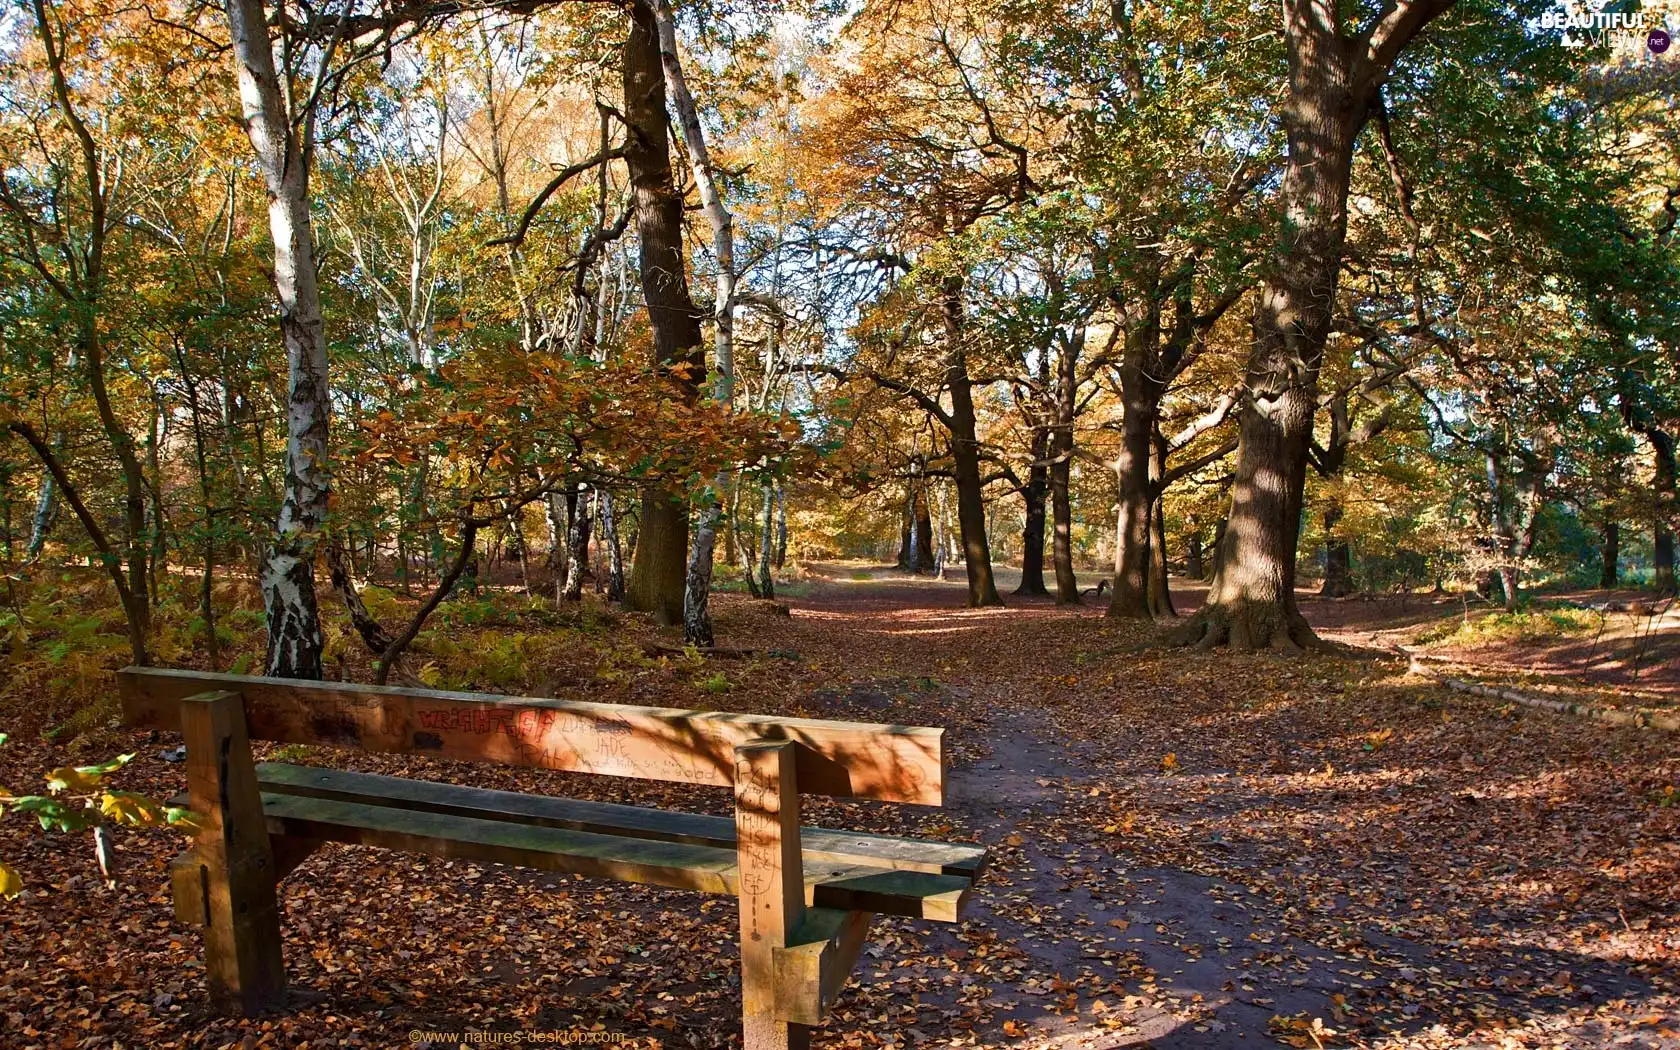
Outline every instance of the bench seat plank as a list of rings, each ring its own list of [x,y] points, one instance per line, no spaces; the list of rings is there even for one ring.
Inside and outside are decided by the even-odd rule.
[[[537,795],[281,763],[259,763],[256,770],[263,791],[597,833],[734,849],[736,844],[735,821],[731,818]],[[922,871],[978,879],[987,858],[984,846],[937,842],[805,827],[800,830],[806,864],[864,865],[897,870]]]
[[[505,821],[267,792],[261,797],[270,834],[384,847],[471,861],[504,864],[720,894],[738,895],[738,873],[734,848],[635,838]],[[972,885],[968,878],[924,872],[884,870],[876,866],[813,865],[805,869],[805,897],[813,906],[957,922]]]
[[[715,893],[730,893],[732,883],[723,874],[735,866],[733,852],[682,843],[646,841],[560,829],[264,792],[263,807],[270,833],[381,847],[482,862],[492,862]]]

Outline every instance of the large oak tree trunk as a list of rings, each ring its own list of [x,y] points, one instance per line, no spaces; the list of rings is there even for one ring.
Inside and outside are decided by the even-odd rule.
[[[1282,188],[1284,252],[1273,264],[1256,306],[1247,376],[1248,396],[1242,406],[1229,521],[1206,606],[1176,639],[1206,645],[1229,643],[1233,648],[1297,649],[1318,643],[1295,601],[1295,563],[1308,453],[1318,396],[1318,376],[1332,322],[1346,229],[1346,206],[1355,140],[1368,115],[1368,102],[1355,92],[1353,42],[1338,34],[1290,25],[1290,83],[1285,115],[1290,154]],[[1297,8],[1291,23],[1312,17]]]
[[[1282,10],[1288,58],[1288,81],[1282,119],[1289,143],[1281,194],[1280,253],[1270,266],[1255,309],[1229,521],[1206,605],[1172,640],[1183,643],[1292,650],[1319,644],[1295,600],[1295,559],[1320,369],[1333,320],[1347,225],[1347,202],[1355,141],[1377,102],[1377,92],[1401,53],[1430,22],[1451,7],[1454,0],[1416,0],[1384,6],[1368,29],[1343,32],[1341,8],[1300,0],[1284,0]]]
[[[630,4],[630,26],[623,51],[624,112],[629,129],[625,150],[639,238],[639,271],[652,334],[654,364],[673,372],[672,395],[693,401],[705,366],[700,316],[690,295],[683,249],[683,202],[674,185],[670,154],[670,124],[666,106],[666,85],[655,13],[646,0]],[[625,599],[626,608],[651,612],[660,624],[682,622],[688,553],[688,517],[686,499],[666,486],[651,484],[642,488],[639,532]]]
[[[1052,514],[1052,559],[1056,581],[1056,604],[1080,604],[1077,578],[1073,565],[1071,539],[1070,463],[1067,458],[1059,458],[1049,467],[1049,483]]]

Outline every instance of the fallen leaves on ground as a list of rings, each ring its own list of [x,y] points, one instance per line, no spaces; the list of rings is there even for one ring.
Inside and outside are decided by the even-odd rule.
[[[747,660],[647,659],[629,653],[657,631],[628,618],[597,640],[567,634],[565,649],[534,637],[530,672],[497,688],[606,700],[679,704],[947,727],[951,798],[943,810],[809,800],[808,823],[987,843],[994,857],[968,920],[956,928],[881,918],[817,1046],[828,1047],[1666,1046],[1676,1039],[1680,805],[1666,804],[1680,778],[1673,738],[1523,711],[1439,690],[1389,658],[1358,652],[1307,657],[1134,651],[1148,630],[1113,624],[1093,610],[1020,602],[1005,610],[965,610],[951,585],[846,582],[795,600],[793,617],[768,616],[745,599],[715,598],[720,639],[757,647]],[[0,976],[0,1012],[7,1047],[405,1046],[409,1031],[597,1029],[646,1048],[739,1045],[734,906],[724,898],[331,845],[307,861],[285,884],[289,1012],[251,1021],[216,1018],[207,1008],[197,931],[173,920],[165,870],[182,837],[164,830],[121,831],[118,889],[103,885],[84,836],[41,834],[12,821],[0,826],[0,849],[29,889],[0,912],[7,964]],[[313,748],[287,759],[501,788],[727,813],[723,791]],[[80,746],[140,751],[121,786],[165,798],[183,784],[182,768],[156,757],[178,739],[109,729]],[[22,784],[79,756],[12,728],[14,741],[0,753],[0,783]]]

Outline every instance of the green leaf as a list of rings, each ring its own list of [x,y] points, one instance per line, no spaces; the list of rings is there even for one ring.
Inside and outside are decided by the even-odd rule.
[[[248,673],[252,662],[252,654],[246,652],[236,659],[229,669],[228,673],[238,675],[243,675]]]
[[[165,808],[165,820],[168,825],[178,827],[187,832],[195,833],[203,829],[203,819],[201,815],[185,807],[171,806]]]
[[[12,808],[35,816],[43,829],[65,831],[83,830],[97,822],[97,814],[86,808],[74,809],[61,800],[47,796],[24,796],[13,800]]]

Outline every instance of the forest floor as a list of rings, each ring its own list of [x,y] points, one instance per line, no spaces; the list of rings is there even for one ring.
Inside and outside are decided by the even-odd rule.
[[[917,580],[853,564],[816,566],[781,615],[735,595],[717,599],[719,641],[756,649],[748,659],[647,658],[639,644],[666,636],[635,617],[578,616],[541,631],[522,621],[473,629],[456,650],[433,638],[430,670],[451,685],[948,727],[949,797],[943,810],[814,800],[808,822],[987,843],[994,859],[960,927],[882,920],[818,1047],[1680,1047],[1680,753],[1670,732],[1614,727],[1447,691],[1408,670],[1392,643],[1520,654],[1522,639],[1448,629],[1457,608],[1394,610],[1356,600],[1304,603],[1309,616],[1346,648],[1303,658],[1140,649],[1150,628],[1105,621],[1098,605],[1060,610],[1046,599],[1012,599],[1008,609],[964,610],[960,581]],[[29,880],[29,894],[0,908],[0,1045],[23,1047],[412,1047],[409,1031],[599,1031],[648,1048],[738,1046],[733,907],[719,898],[333,845],[306,861],[284,887],[291,1003],[286,1014],[248,1022],[207,1013],[196,932],[173,922],[163,868],[181,842],[168,831],[129,833],[120,843],[124,880],[111,890],[94,874],[84,838],[40,835],[11,818],[0,825],[0,853]],[[394,757],[290,749],[291,760],[592,798],[727,812],[720,791]],[[182,786],[181,768],[159,758],[175,739],[104,727],[64,748],[30,732],[46,714],[21,708],[0,713],[14,740],[0,752],[0,783],[18,790],[68,758],[139,750],[120,786],[164,794]],[[498,638],[522,664],[504,674],[483,667]],[[1647,649],[1639,687],[1671,699]]]

